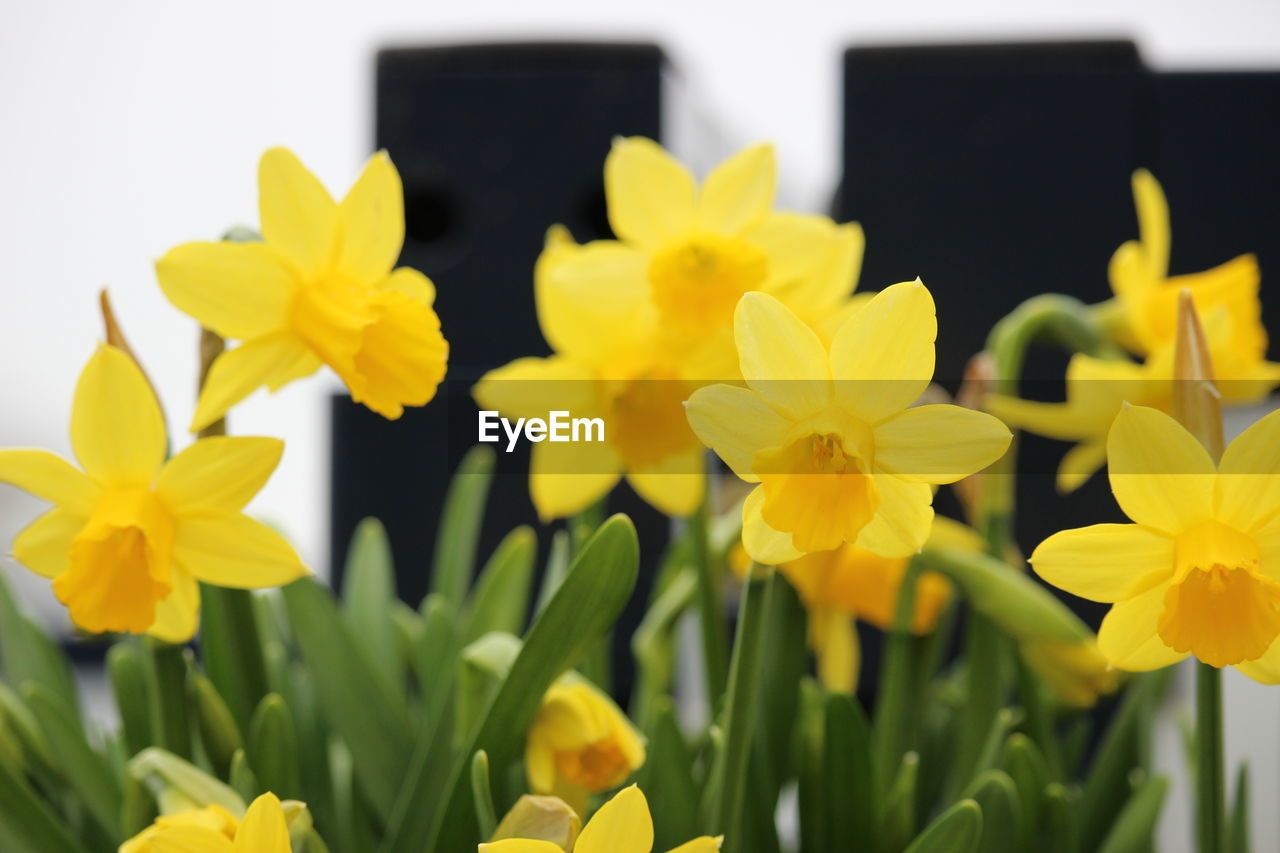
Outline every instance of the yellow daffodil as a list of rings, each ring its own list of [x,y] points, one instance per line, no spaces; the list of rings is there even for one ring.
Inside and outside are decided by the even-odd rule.
[[[826,217],[773,211],[777,167],[771,145],[753,145],[725,161],[699,186],[690,172],[652,140],[634,137],[617,139],[605,163],[605,186],[609,220],[617,239],[549,248],[546,267],[537,284],[538,315],[545,337],[556,352],[575,353],[595,364],[610,364],[637,339],[657,338],[660,351],[679,354],[677,361],[685,377],[720,380],[737,378],[732,332],[733,309],[744,292],[764,291],[777,297],[808,322],[819,324],[842,306],[856,283],[864,240],[858,225],[837,225]],[[627,334],[601,335],[601,327],[631,330]]]
[[[1162,344],[1141,364],[1125,359],[1101,359],[1078,353],[1072,357],[1066,372],[1066,403],[1030,401],[1003,395],[989,395],[985,402],[986,408],[1010,426],[1076,444],[1064,455],[1057,472],[1057,486],[1061,492],[1070,492],[1082,485],[1105,463],[1107,435],[1124,402],[1156,408],[1167,413],[1172,412],[1174,351],[1172,341]],[[1280,364],[1266,361],[1263,350],[1250,350],[1251,356],[1234,344],[1236,330],[1229,312],[1220,307],[1205,318],[1204,326],[1223,403],[1246,406],[1261,401],[1280,381]]]
[[[639,788],[633,785],[620,792],[598,809],[581,832],[572,848],[573,853],[650,853],[654,840],[654,827],[646,798]],[[519,838],[513,838],[479,844],[479,853],[566,853],[565,849],[551,841]],[[668,853],[714,853],[720,849],[722,839],[704,836],[681,845]]]
[[[1108,440],[1109,475],[1116,499],[1134,524],[1104,524],[1056,533],[1040,545],[1030,559],[1036,571],[1047,581],[1075,595],[1113,604],[1097,635],[1101,653],[1118,669],[1141,671],[1164,667],[1190,655],[1216,667],[1233,665],[1257,681],[1280,684],[1280,532],[1280,412],[1261,419],[1230,444],[1217,467],[1198,440],[1168,415],[1151,408],[1128,406],[1117,416]]]
[[[242,821],[238,822],[229,814],[217,808],[160,818],[154,825],[120,847],[120,853],[291,853],[292,849],[288,827],[282,804],[274,794],[266,793],[252,803]]]
[[[587,795],[618,787],[645,762],[645,747],[643,738],[611,698],[581,677],[571,672],[560,678],[546,693],[526,738],[525,763],[530,788],[536,794],[554,794],[572,805],[580,815],[585,810]]]
[[[876,295],[841,326],[828,349],[804,322],[772,296],[756,292],[743,296],[735,315],[735,332],[742,373],[748,388],[717,384],[697,390],[686,405],[694,432],[743,479],[756,484],[743,507],[743,544],[755,561],[776,566],[814,551],[832,550],[846,543],[886,557],[907,557],[919,551],[932,528],[932,484],[953,482],[984,468],[1003,454],[1012,438],[1006,428],[991,415],[952,405],[909,406],[923,393],[933,375],[936,326],[933,298],[919,281],[893,285]]]
[[[1260,322],[1259,285],[1260,275],[1254,255],[1243,255],[1205,272],[1169,278],[1170,233],[1168,205],[1161,186],[1149,171],[1139,170],[1133,174],[1132,185],[1139,226],[1140,239],[1126,242],[1113,255],[1109,269],[1109,277],[1119,311],[1118,338],[1137,353],[1145,355],[1173,342],[1176,325],[1178,292],[1190,287],[1200,316],[1205,317],[1220,308],[1229,314],[1234,332],[1230,345],[1243,361],[1258,360],[1266,347],[1266,334]]]
[[[259,196],[262,242],[194,242],[175,247],[156,263],[160,286],[174,305],[223,337],[242,340],[241,345],[220,355],[212,366],[191,426],[193,432],[215,422],[232,406],[263,385],[276,390],[328,363],[345,383],[354,400],[389,418],[399,418],[405,406],[422,406],[432,399],[444,375],[448,349],[433,307],[434,284],[415,269],[395,267],[404,238],[403,195],[399,175],[384,151],[374,155],[346,197],[339,204],[291,152],[277,147],[264,153],[259,166]]]
[[[202,439],[166,462],[167,436],[158,404],[139,367],[121,351],[103,344],[86,365],[76,389],[71,419],[71,444],[84,472],[48,451],[26,449],[0,450],[0,481],[10,483],[56,505],[18,535],[12,544],[15,558],[36,573],[53,580],[53,591],[78,626],[89,632],[151,633],[170,642],[186,642],[196,631],[199,602],[198,580],[229,587],[258,588],[287,584],[307,573],[295,551],[279,534],[240,512],[276,468],[284,445],[276,439],[248,437]]]
[[[540,840],[554,843],[564,850],[571,851],[581,830],[581,819],[577,812],[560,798],[552,796],[524,794],[520,797],[497,826],[490,840],[495,841],[506,839]]]

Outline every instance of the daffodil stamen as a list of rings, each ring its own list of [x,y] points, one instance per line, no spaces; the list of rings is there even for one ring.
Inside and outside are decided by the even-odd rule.
[[[759,288],[768,278],[768,254],[738,237],[724,237],[714,234],[699,234],[654,253],[647,271],[654,303],[669,321],[683,328],[705,327],[709,324],[727,325],[731,321],[733,308],[743,293]]]

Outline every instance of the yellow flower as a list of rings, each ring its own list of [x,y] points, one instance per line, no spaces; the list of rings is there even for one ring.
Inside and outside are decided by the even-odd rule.
[[[1280,549],[1280,412],[1261,419],[1230,444],[1217,468],[1198,440],[1170,417],[1152,408],[1127,406],[1116,419],[1108,440],[1108,464],[1113,493],[1133,524],[1103,524],[1057,533],[1038,546],[1030,561],[1046,581],[1078,596],[1113,604],[1098,633],[1099,650],[1115,668],[1138,671],[1160,668],[1190,655],[1216,667],[1233,665],[1252,678],[1267,683],[1280,683]]]
[[[990,415],[951,405],[908,407],[921,396],[933,375],[936,322],[931,294],[919,281],[896,284],[879,293],[840,327],[828,349],[807,325],[772,296],[754,292],[743,297],[735,316],[735,332],[742,373],[748,388],[717,384],[697,390],[686,406],[693,431],[742,479],[759,484],[749,495],[743,507],[743,544],[755,561],[775,565],[848,543],[886,557],[906,557],[919,551],[928,535],[933,517],[931,484],[954,482],[987,466],[1005,452],[1011,438],[1007,429]]]
[[[1161,344],[1141,365],[1126,359],[1106,360],[1082,354],[1073,355],[1066,372],[1067,399],[1064,404],[1030,401],[1003,395],[989,395],[985,402],[986,408],[1010,426],[1076,444],[1064,455],[1057,472],[1057,486],[1060,492],[1070,492],[1082,485],[1105,463],[1107,435],[1116,416],[1125,402],[1172,412],[1173,389],[1173,341]],[[1280,381],[1280,365],[1265,360],[1263,349],[1249,356],[1233,343],[1236,339],[1232,318],[1221,306],[1204,319],[1204,328],[1224,404],[1251,405],[1263,399]]]
[[[231,815],[215,807],[198,812],[190,812],[160,819],[154,825],[119,848],[120,853],[290,853],[292,848],[285,814],[280,802],[274,794],[266,793],[253,802],[243,820],[238,825]]]
[[[621,791],[597,810],[581,833],[572,849],[574,853],[651,853],[654,837],[653,823],[646,798],[639,788],[633,785]],[[506,839],[478,845],[479,853],[563,853],[564,849],[551,841],[528,839]],[[722,839],[704,836],[681,845],[668,853],[714,853],[720,849]]]
[[[584,812],[588,795],[616,788],[646,761],[643,738],[612,699],[581,677],[571,672],[560,678],[546,693],[526,738],[525,763],[530,788],[536,794],[554,794],[572,805],[579,814]]]
[[[278,439],[250,437],[201,439],[166,463],[167,437],[159,406],[139,367],[119,350],[103,344],[86,365],[76,389],[71,419],[71,444],[84,472],[48,451],[26,449],[0,450],[0,478],[56,505],[18,535],[12,544],[15,558],[36,573],[53,580],[53,591],[78,626],[89,632],[149,632],[169,642],[185,642],[195,634],[199,607],[198,580],[229,587],[258,588],[287,584],[307,573],[292,547],[279,534],[240,512],[273,472],[284,446]]]
[[[175,247],[156,263],[160,286],[174,305],[223,337],[239,339],[243,344],[220,355],[212,367],[191,426],[193,432],[215,422],[231,407],[263,385],[274,391],[328,363],[346,384],[354,400],[389,418],[399,418],[405,406],[422,406],[432,399],[444,375],[448,349],[433,308],[434,284],[415,269],[394,268],[404,237],[403,197],[399,175],[384,151],[374,155],[346,197],[339,204],[290,151],[275,147],[264,154],[259,165],[259,203],[263,242],[194,242]]]
[[[776,181],[774,151],[768,144],[749,147],[724,162],[698,187],[689,171],[651,140],[635,137],[616,140],[604,168],[609,221],[618,239],[550,247],[536,293],[540,323],[550,346],[559,353],[572,353],[596,365],[608,365],[634,347],[635,339],[657,338],[659,351],[676,354],[684,377],[723,380],[736,378],[731,318],[738,300],[745,292],[764,291],[777,297],[808,322],[818,324],[841,307],[855,285],[862,258],[863,236],[857,224],[837,225],[826,217],[772,211]],[[601,335],[601,327],[630,330],[625,334]]]
[[[1123,343],[1144,356],[1173,341],[1176,327],[1178,293],[1183,288],[1191,288],[1201,318],[1220,308],[1228,312],[1234,332],[1230,345],[1243,361],[1258,360],[1266,348],[1266,334],[1261,324],[1258,294],[1260,275],[1254,255],[1243,255],[1205,272],[1169,278],[1170,233],[1168,205],[1162,189],[1153,175],[1144,169],[1133,173],[1132,183],[1141,239],[1125,242],[1113,255],[1109,269],[1110,283],[1120,309],[1119,337]]]

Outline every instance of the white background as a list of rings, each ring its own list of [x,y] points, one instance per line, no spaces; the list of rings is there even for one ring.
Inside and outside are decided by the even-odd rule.
[[[66,420],[74,380],[100,333],[93,299],[98,288],[109,285],[124,324],[167,404],[170,426],[182,430],[192,409],[195,367],[195,325],[167,305],[154,283],[150,262],[174,243],[217,236],[230,223],[255,220],[254,173],[260,151],[276,143],[291,146],[335,192],[343,192],[371,147],[372,53],[379,45],[538,38],[654,39],[668,48],[697,107],[712,116],[716,140],[686,140],[704,151],[766,138],[778,142],[785,204],[814,210],[824,206],[837,176],[839,54],[850,43],[1126,36],[1136,38],[1147,61],[1157,68],[1259,68],[1280,66],[1280,2],[1076,0],[1062,3],[790,1],[750,14],[743,3],[660,0],[612,5],[593,0],[372,2],[335,6],[314,2],[28,2],[4,0],[0,10],[0,446],[39,445],[66,452]],[[234,414],[234,431],[283,436],[289,444],[284,463],[254,506],[259,514],[285,526],[314,565],[325,565],[325,393],[337,385],[328,375],[292,386],[272,399],[258,394]],[[1243,679],[1229,678],[1228,740],[1255,764],[1254,824],[1256,849],[1276,849],[1279,689],[1242,691]],[[39,509],[37,503],[4,487],[0,492],[0,539],[4,542]],[[1186,789],[1174,791],[1167,809],[1163,849],[1189,849]],[[1160,744],[1166,764],[1180,763],[1179,745],[1168,731]],[[39,588],[27,583],[22,595],[35,603]]]

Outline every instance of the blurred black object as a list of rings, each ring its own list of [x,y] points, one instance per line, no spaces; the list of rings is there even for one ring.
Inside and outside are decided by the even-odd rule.
[[[407,236],[400,263],[422,270],[438,283],[437,308],[451,346],[449,378],[433,403],[391,423],[340,396],[333,398],[331,544],[334,579],[339,583],[350,537],[359,519],[374,515],[386,524],[396,562],[400,596],[416,606],[427,590],[430,559],[445,489],[462,453],[476,442],[476,408],[469,397],[472,384],[485,372],[518,357],[548,353],[535,318],[532,271],[549,225],[563,222],[580,241],[609,236],[601,170],[614,135],[661,136],[661,80],[665,59],[657,46],[642,44],[498,44],[384,50],[377,57],[375,144],[389,152],[404,181]],[[481,560],[513,526],[537,521],[527,492],[528,452],[501,453],[480,549]],[[653,560],[667,538],[667,521],[624,489],[611,499],[610,509],[630,512],[640,529],[646,559]],[[544,554],[550,534],[538,531]]]
[[[1028,296],[1053,290],[1095,303],[1110,296],[1106,268],[1113,250],[1138,234],[1129,181],[1134,168],[1149,167],[1163,184],[1171,207],[1173,274],[1201,271],[1245,252],[1257,252],[1263,271],[1280,264],[1280,171],[1275,152],[1280,133],[1280,73],[1158,73],[1147,70],[1130,41],[1046,44],[852,48],[845,53],[843,179],[836,215],[861,222],[868,238],[862,285],[871,290],[919,275],[933,291],[939,312],[938,378],[954,390],[966,360],[981,348],[992,325]],[[1053,473],[1067,445],[1024,434],[1020,454],[1018,538],[1027,552],[1056,529],[1124,519],[1111,497],[1103,471],[1070,497],[1055,494]],[[1029,357],[1023,392],[1032,398],[1061,400],[1065,356],[1044,350]],[[1106,607],[1063,596],[1095,625]],[[1280,321],[1280,297],[1268,298],[1262,288],[1270,327]]]

